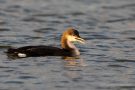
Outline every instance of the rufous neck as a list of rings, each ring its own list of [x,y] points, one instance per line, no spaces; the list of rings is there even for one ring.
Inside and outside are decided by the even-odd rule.
[[[76,48],[74,44],[66,39],[62,39],[61,42],[61,47],[64,49],[70,50],[73,56],[81,55],[80,54],[80,53],[78,49],[79,48]]]
[[[61,39],[61,47],[64,49],[71,49],[71,44],[70,46],[71,42],[70,42],[64,37]]]

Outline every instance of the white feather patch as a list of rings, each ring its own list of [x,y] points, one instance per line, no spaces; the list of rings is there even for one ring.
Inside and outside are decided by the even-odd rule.
[[[26,57],[27,55],[23,53],[18,53],[18,57]]]

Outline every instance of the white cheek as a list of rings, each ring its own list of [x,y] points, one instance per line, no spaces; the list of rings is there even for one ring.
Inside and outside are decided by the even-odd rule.
[[[73,36],[69,36],[67,37],[68,41],[76,41],[75,37]]]

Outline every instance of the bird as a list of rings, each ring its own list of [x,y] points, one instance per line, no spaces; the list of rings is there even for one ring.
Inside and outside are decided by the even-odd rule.
[[[82,38],[80,36],[78,31],[72,27],[70,27],[66,29],[63,33],[61,37],[61,48],[53,46],[40,45],[36,46],[26,46],[15,48],[12,47],[8,48],[7,52],[6,52],[8,55],[9,56],[20,58],[31,57],[49,56],[67,56],[71,57],[80,56],[80,54],[79,49],[72,43],[75,42],[79,42],[83,44],[85,44],[85,40]]]

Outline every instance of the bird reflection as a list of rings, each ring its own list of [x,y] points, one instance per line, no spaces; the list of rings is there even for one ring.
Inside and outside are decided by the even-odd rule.
[[[65,60],[65,66],[68,67],[82,66],[86,66],[86,65],[83,59],[79,57],[66,57],[68,56],[62,58]]]

